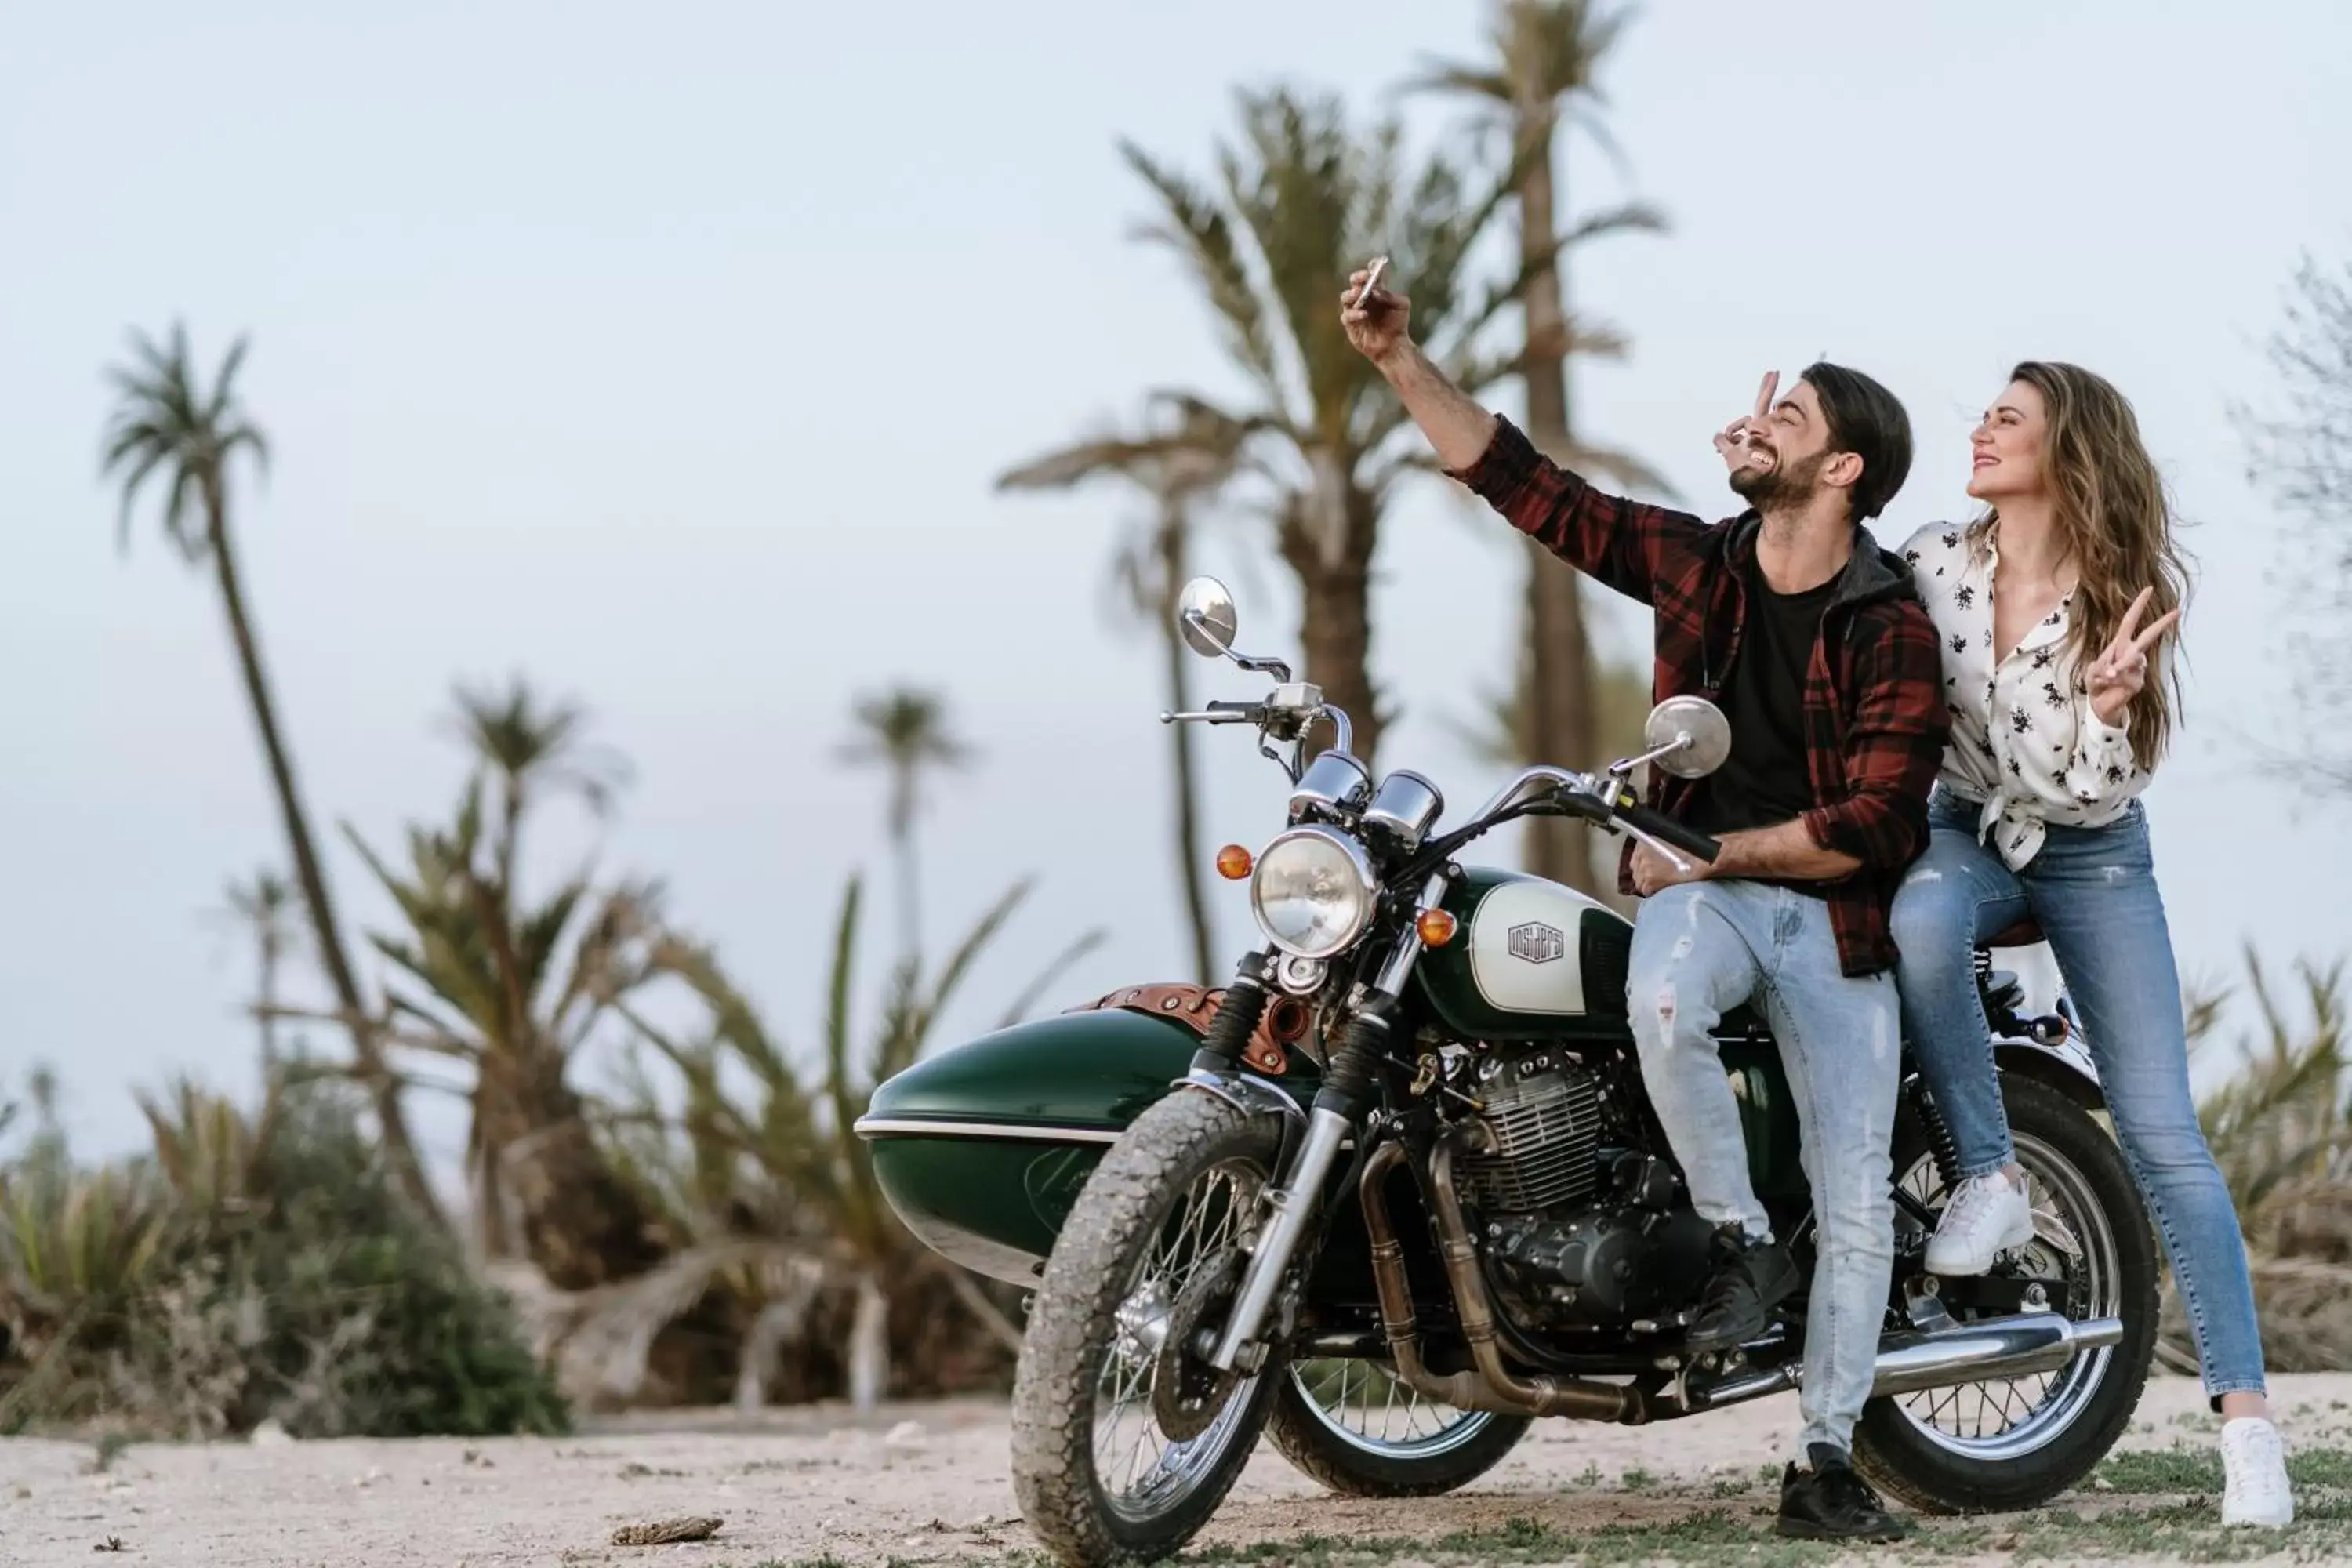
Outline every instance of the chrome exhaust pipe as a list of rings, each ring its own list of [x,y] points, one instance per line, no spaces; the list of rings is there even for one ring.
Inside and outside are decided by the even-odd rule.
[[[1928,1331],[1882,1336],[1871,1397],[1889,1396],[1976,1382],[2001,1380],[2058,1372],[2078,1354],[2116,1346],[2122,1341],[2123,1324],[2113,1317],[2075,1321],[2052,1312],[2035,1312],[1956,1324]],[[1801,1383],[1801,1364],[1792,1363],[1714,1385],[1694,1401],[1701,1408],[1714,1408],[1795,1389]]]
[[[1958,1324],[1933,1331],[1883,1338],[1872,1391],[1874,1397],[1911,1393],[1959,1384],[2013,1378],[2058,1372],[2078,1354],[2119,1345],[2124,1332],[2120,1320],[2110,1317],[2076,1321],[2052,1312],[2037,1312]]]

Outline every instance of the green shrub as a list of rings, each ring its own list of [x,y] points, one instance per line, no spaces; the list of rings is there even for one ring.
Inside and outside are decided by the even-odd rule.
[[[523,1342],[509,1302],[475,1276],[446,1235],[406,1208],[360,1125],[358,1098],[347,1084],[320,1080],[277,1089],[250,1123],[225,1102],[183,1085],[172,1102],[146,1102],[157,1152],[94,1172],[73,1171],[51,1135],[40,1158],[0,1166],[0,1315],[10,1339],[0,1353],[0,1429],[92,1425],[156,1436],[204,1437],[243,1432],[269,1418],[299,1436],[552,1433],[569,1425],[563,1403]]]

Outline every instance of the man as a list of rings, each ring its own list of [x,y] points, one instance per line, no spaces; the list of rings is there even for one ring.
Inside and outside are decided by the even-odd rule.
[[[1718,703],[1729,720],[1733,746],[1723,768],[1701,782],[1651,776],[1654,806],[1722,840],[1720,858],[1685,870],[1629,839],[1620,880],[1642,895],[1629,969],[1629,1005],[1647,1088],[1700,1214],[1717,1226],[1714,1268],[1687,1338],[1694,1352],[1725,1351],[1759,1337],[1798,1280],[1750,1182],[1739,1115],[1711,1032],[1726,1011],[1753,998],[1773,1026],[1799,1113],[1820,1239],[1807,1321],[1799,1464],[1784,1472],[1780,1532],[1808,1537],[1889,1540],[1904,1532],[1848,1463],[1853,1426],[1868,1396],[1893,1266],[1890,1147],[1901,1049],[1888,910],[1899,875],[1926,842],[1926,803],[1948,734],[1937,638],[1905,566],[1861,527],[1896,494],[1911,462],[1908,416],[1887,390],[1853,370],[1815,363],[1779,403],[1769,375],[1753,411],[1716,437],[1748,511],[1720,525],[1603,493],[1536,453],[1521,432],[1459,391],[1410,339],[1408,300],[1358,273],[1341,300],[1344,330],[1392,384],[1448,472],[1568,563],[1656,611],[1654,695],[1696,692]]]

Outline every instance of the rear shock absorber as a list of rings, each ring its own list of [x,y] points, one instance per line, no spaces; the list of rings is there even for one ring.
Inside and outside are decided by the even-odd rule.
[[[1914,1111],[1922,1124],[1935,1165],[1948,1194],[1956,1190],[1958,1182],[1957,1147],[1948,1123],[1923,1079],[1915,1079],[1909,1088]]]

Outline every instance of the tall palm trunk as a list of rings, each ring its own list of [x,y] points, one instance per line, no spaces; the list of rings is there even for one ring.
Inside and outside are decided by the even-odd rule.
[[[1384,728],[1368,668],[1370,629],[1367,569],[1355,562],[1328,565],[1317,563],[1299,569],[1303,595],[1301,635],[1306,679],[1320,686],[1325,700],[1348,713],[1352,724],[1353,753],[1370,766]],[[1309,738],[1307,752],[1310,756],[1334,743],[1334,731],[1319,725]]]
[[[1304,526],[1297,514],[1286,521],[1282,534],[1282,556],[1299,582],[1302,596],[1300,641],[1305,661],[1304,679],[1319,686],[1326,700],[1345,711],[1352,725],[1353,754],[1369,766],[1374,760],[1386,724],[1369,670],[1370,560],[1378,529],[1370,499],[1346,480],[1326,474],[1319,497],[1293,497],[1294,509],[1319,506],[1337,510],[1337,521]],[[1308,756],[1333,744],[1335,737],[1329,727],[1318,725],[1308,740]],[[1327,530],[1337,539],[1327,548]]]
[[[1192,726],[1181,723],[1169,725],[1175,797],[1175,837],[1179,874],[1191,934],[1196,981],[1210,984],[1214,972],[1213,936],[1202,868],[1198,789],[1193,760]],[[1181,509],[1172,503],[1163,508],[1154,541],[1162,595],[1159,621],[1171,712],[1190,710],[1189,675],[1192,655],[1176,623],[1177,602],[1186,575],[1186,520]]]
[[[1517,709],[1522,760],[1588,769],[1599,762],[1590,654],[1577,574],[1530,538],[1523,545],[1527,556],[1526,626],[1528,656],[1519,666],[1524,685]],[[1564,451],[1570,437],[1567,381],[1567,319],[1561,270],[1551,256],[1556,228],[1556,193],[1549,153],[1556,114],[1539,82],[1521,81],[1513,112],[1525,171],[1518,188],[1519,234],[1523,265],[1533,268],[1522,295],[1527,343],[1523,362],[1528,433],[1538,447]],[[1527,867],[1533,873],[1592,893],[1600,890],[1586,826],[1569,818],[1529,818],[1525,841]]]
[[[904,805],[894,809],[891,837],[898,891],[900,962],[911,974],[920,954],[919,874],[913,821],[913,781],[910,775],[902,784]]]
[[[425,1214],[438,1219],[442,1215],[418,1156],[405,1120],[398,1082],[382,1052],[339,932],[325,877],[295,781],[290,757],[279,729],[255,631],[247,612],[226,521],[225,496],[216,479],[205,486],[209,546],[240,668],[282,816],[296,873],[323,964],[352,1037],[355,1059],[373,1097],[387,1163],[400,1189]]]
[[[276,932],[265,924],[259,937],[257,994],[259,1018],[259,1046],[265,1075],[274,1072],[278,1061],[276,1037],[277,1019],[275,1016],[278,1003],[277,978],[279,963],[278,944]]]
[[[491,1128],[489,1160],[497,1162],[496,1201],[502,1248],[489,1256],[509,1255],[517,1248],[552,1284],[564,1290],[586,1290],[643,1275],[659,1264],[666,1253],[642,1200],[614,1172],[599,1145],[580,1098],[562,1084],[559,1067],[505,1104],[503,1124]]]

